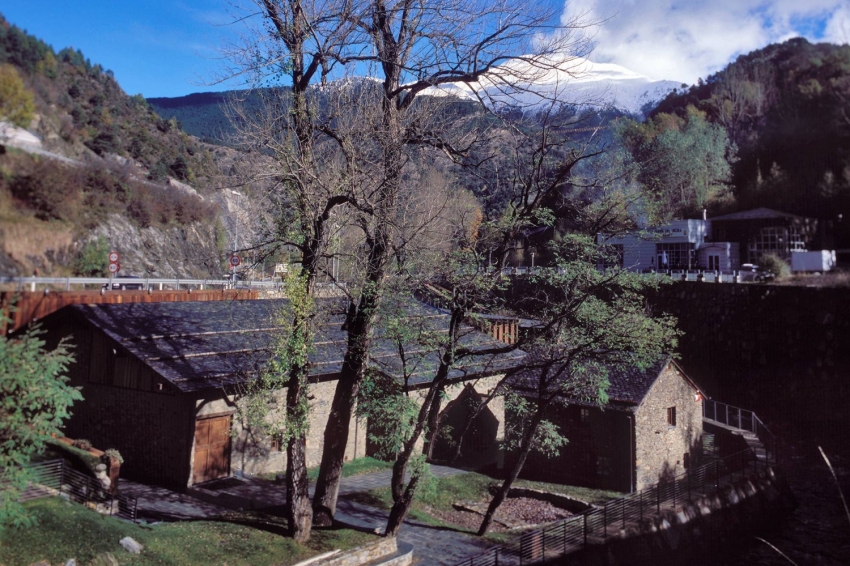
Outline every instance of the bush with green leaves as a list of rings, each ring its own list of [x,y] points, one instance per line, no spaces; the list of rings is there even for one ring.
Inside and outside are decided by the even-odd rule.
[[[105,449],[102,459],[104,462],[109,463],[110,460],[115,460],[120,464],[124,464],[124,460],[118,449],[110,448],[106,450]]]
[[[762,270],[772,275],[776,279],[786,278],[791,275],[790,265],[776,254],[766,254],[761,259],[759,263]]]
[[[75,257],[72,266],[75,274],[82,276],[92,276],[96,277],[105,276],[106,269],[108,264],[109,244],[104,237],[99,237],[86,242]]]
[[[32,327],[21,334],[12,337],[0,336],[0,441],[0,484],[4,485],[0,493],[0,527],[31,525],[32,520],[18,499],[21,492],[33,478],[25,466],[33,455],[42,451],[53,434],[61,434],[61,427],[70,414],[69,409],[74,402],[82,399],[80,391],[68,383],[67,370],[73,359],[69,346],[62,340],[54,349],[48,349],[38,327]]]

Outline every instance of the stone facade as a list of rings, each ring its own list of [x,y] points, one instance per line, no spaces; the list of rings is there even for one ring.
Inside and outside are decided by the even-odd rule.
[[[286,471],[286,447],[273,444],[270,438],[258,435],[247,429],[239,417],[238,406],[240,402],[235,395],[221,396],[217,399],[201,398],[196,400],[196,419],[211,415],[232,414],[232,426],[231,471],[252,474],[268,474]],[[319,466],[324,442],[324,430],[328,420],[329,411],[336,385],[336,379],[312,384],[308,390],[311,398],[310,425],[307,441],[307,467]],[[349,435],[345,456],[347,460],[366,456],[366,425],[361,419],[353,418],[349,427]],[[282,389],[276,395],[282,406],[285,401],[286,390]]]
[[[701,401],[696,398],[694,388],[674,364],[670,363],[661,373],[635,412],[634,420],[636,489],[639,490],[684,472],[686,463],[696,458],[703,431]],[[674,424],[670,422],[670,412],[675,408]]]
[[[286,456],[285,447],[275,447],[269,438],[256,437],[239,422],[237,406],[239,402],[234,395],[214,399],[198,399],[196,417],[233,413],[233,440],[231,452],[231,471],[253,474],[267,474],[286,471]],[[320,465],[324,441],[324,433],[337,381],[328,380],[311,385],[309,391],[311,397],[310,428],[307,441],[307,466],[311,467]],[[362,419],[352,418],[346,450],[346,460],[367,456],[367,423]],[[504,408],[502,398],[496,398],[489,407],[498,420],[497,440],[502,440],[504,433]],[[499,381],[502,376],[493,376],[468,382],[479,394],[486,395]],[[445,402],[452,402],[463,390],[465,384],[455,384],[447,388]],[[421,403],[426,390],[416,392],[416,399]],[[285,389],[276,394],[281,401],[285,400]],[[421,451],[424,441],[420,439],[417,448]]]

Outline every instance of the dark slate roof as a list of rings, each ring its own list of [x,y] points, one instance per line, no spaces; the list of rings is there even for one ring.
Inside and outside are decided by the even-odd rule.
[[[670,361],[669,357],[665,356],[644,370],[634,366],[627,368],[620,367],[609,371],[608,379],[610,384],[608,390],[609,402],[622,403],[630,405],[639,405],[643,400],[653,385]]]
[[[608,370],[609,387],[607,391],[608,401],[606,408],[625,410],[629,410],[641,404],[651,388],[669,363],[673,363],[679,371],[696,391],[699,391],[698,387],[691,381],[669,356],[664,356],[647,368],[643,370],[636,366],[626,367],[618,366]],[[532,389],[535,382],[533,375],[521,375],[513,379],[513,385],[526,390]],[[587,406],[597,406],[591,401],[576,397],[570,399],[570,403]]]
[[[244,300],[237,301],[175,302],[87,305],[68,306],[117,342],[128,352],[183,392],[222,387],[246,381],[265,365],[269,357],[268,346],[284,332],[284,326],[276,320],[287,300]],[[340,372],[346,347],[347,333],[341,329],[344,318],[344,305],[334,300],[323,300],[321,304],[321,315],[311,355],[311,376],[334,376]],[[525,354],[516,350],[508,354],[471,358],[452,370],[451,379],[463,379],[502,372],[517,365]],[[373,345],[372,354],[373,364],[388,375],[400,375],[401,363],[395,346],[379,337]],[[419,303],[411,303],[406,314],[433,331],[447,329],[448,316],[435,309]],[[423,385],[429,382],[439,361],[437,353],[419,350],[411,381],[415,385]],[[464,328],[461,344],[470,347],[491,347],[504,345],[471,328]]]
[[[745,220],[768,219],[773,219],[790,218],[797,219],[802,217],[796,215],[762,207],[750,210],[738,212],[710,218],[710,220]]]

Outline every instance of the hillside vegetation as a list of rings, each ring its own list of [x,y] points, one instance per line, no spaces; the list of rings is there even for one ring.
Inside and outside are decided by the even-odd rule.
[[[804,39],[797,38],[743,55],[724,69],[684,91],[671,94],[653,112],[654,117],[673,114],[685,118],[689,105],[705,112],[709,121],[723,127],[737,148],[737,160],[732,165],[731,183],[734,188],[734,200],[716,212],[740,210],[763,206],[827,220],[835,225],[838,247],[850,246],[850,113],[850,45],[812,44]]]
[[[0,18],[0,119],[26,127],[42,139],[42,149],[71,159],[77,164],[8,148],[0,156],[0,269],[4,275],[16,273],[28,274],[38,268],[42,274],[80,273],[80,256],[93,246],[115,247],[120,241],[131,248],[141,248],[144,240],[151,260],[144,265],[132,261],[134,249],[128,249],[126,273],[157,274],[158,256],[175,243],[163,234],[176,230],[189,248],[206,247],[203,260],[180,258],[181,269],[198,276],[220,275],[221,216],[219,197],[209,189],[219,182],[219,168],[209,146],[181,130],[176,120],[160,118],[140,95],[129,96],[122,91],[111,72],[88,60],[80,51],[67,48],[55,51],[51,46]],[[202,231],[205,242],[190,242],[192,231]],[[84,269],[84,274],[100,275],[103,266]]]

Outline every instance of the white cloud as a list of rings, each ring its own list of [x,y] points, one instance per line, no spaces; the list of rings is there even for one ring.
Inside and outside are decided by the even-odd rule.
[[[626,0],[566,0],[562,22],[577,18],[599,23],[588,31],[594,35],[596,47],[590,58],[599,62],[612,62],[656,79],[667,79],[691,83],[721,69],[738,55],[796,36],[802,36],[812,41],[827,41],[845,43],[850,39],[850,0]]]

